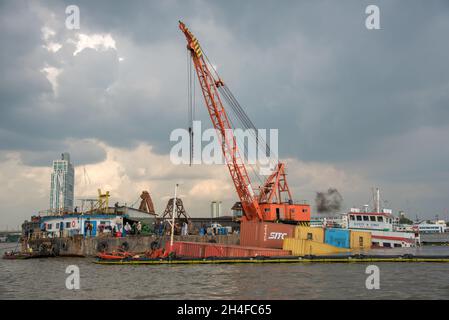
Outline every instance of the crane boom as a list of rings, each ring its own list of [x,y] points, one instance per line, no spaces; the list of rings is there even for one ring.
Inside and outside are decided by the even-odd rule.
[[[310,222],[310,206],[307,204],[293,204],[291,194],[287,183],[284,163],[279,163],[272,174],[268,178],[260,189],[259,195],[256,195],[252,187],[251,182],[244,163],[239,153],[237,146],[237,142],[226,111],[221,100],[218,88],[225,86],[223,82],[219,77],[215,78],[211,72],[202,50],[196,38],[186,26],[183,22],[179,21],[179,27],[186,37],[187,43],[187,48],[190,52],[203,95],[206,107],[213,125],[216,130],[222,149],[223,154],[235,187],[241,202],[245,220],[251,220],[272,221],[276,220],[301,221]],[[283,194],[287,194],[287,201],[283,202],[281,198]],[[283,214],[281,218],[281,210]]]
[[[179,22],[179,26],[185,35],[194,65],[202,91],[206,106],[210,116],[212,123],[218,134],[224,157],[234,184],[242,204],[243,209],[249,220],[256,219],[263,219],[261,214],[256,196],[252,188],[250,179],[242,159],[238,151],[235,137],[226,112],[217,89],[222,83],[220,79],[215,79],[210,71],[198,42],[198,41],[184,24],[185,23]]]

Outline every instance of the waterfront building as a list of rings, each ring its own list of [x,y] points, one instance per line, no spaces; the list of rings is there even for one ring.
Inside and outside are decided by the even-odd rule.
[[[130,207],[123,206],[121,207],[110,207],[102,211],[97,211],[85,213],[67,213],[55,215],[51,215],[36,217],[30,222],[26,221],[22,226],[22,232],[25,237],[31,236],[35,238],[49,238],[70,237],[80,235],[94,237],[101,235],[112,235],[114,229],[121,234],[124,226],[127,222],[131,225],[140,221],[140,222],[152,227],[156,218],[156,214],[146,212]]]
[[[70,161],[70,153],[63,153],[60,160],[53,160],[53,171],[51,175],[50,207],[51,212],[60,214],[73,211],[74,195],[74,167]]]

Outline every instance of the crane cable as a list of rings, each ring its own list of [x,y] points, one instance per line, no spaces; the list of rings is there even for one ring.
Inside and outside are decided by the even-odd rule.
[[[248,163],[253,174],[259,181],[261,185],[263,184],[263,180],[260,175],[257,171],[259,168],[258,164],[257,163],[255,164]],[[248,145],[241,141],[237,139],[236,140],[238,147],[244,151],[244,156],[247,155],[248,155]],[[237,128],[236,127],[234,124],[232,119],[230,117],[229,121],[230,121],[233,128]],[[223,96],[228,104],[229,104],[227,95],[223,94]],[[242,142],[243,143],[243,148],[242,148],[241,144]],[[253,136],[253,132],[251,132],[252,137]],[[243,126],[246,128],[246,127],[244,124]]]
[[[194,146],[193,133],[193,123],[195,116],[195,109],[194,111],[195,105],[195,83],[193,74],[192,61],[190,57],[190,53],[187,49],[187,60],[188,92],[188,120],[189,142],[189,164],[191,167],[193,160],[193,150]]]
[[[255,126],[235,98],[232,93],[226,85],[218,87],[219,92],[221,93],[224,98],[226,102],[231,108],[231,110],[236,118],[241,124],[244,129],[249,129],[250,135],[255,139],[257,148],[259,148],[259,140],[256,127]],[[254,175],[259,181],[262,186],[265,182],[257,171],[260,170],[260,166],[257,160],[255,165],[248,163]],[[218,73],[203,50],[203,54],[207,62],[212,68],[211,68],[215,74],[216,78],[221,79]],[[248,153],[247,145],[243,142],[244,148],[239,147],[244,151],[244,155]],[[260,139],[260,142],[264,143],[267,149],[265,150],[269,150],[268,144],[262,139]],[[229,119],[233,128],[236,128],[231,119]],[[239,144],[239,141],[236,142]]]
[[[217,87],[226,102],[231,108],[231,113],[239,122],[242,126],[242,128],[248,131],[256,143],[256,150],[259,150],[261,144],[265,146],[264,154],[271,154],[270,147],[262,137],[259,137],[257,129],[230,90],[225,84],[224,86]],[[190,148],[190,165],[192,164],[193,150],[193,131],[192,129],[194,116],[195,98],[195,80],[194,80],[191,54],[190,50],[187,50],[187,56],[188,64],[187,62],[188,76],[188,112],[189,126]],[[258,171],[260,171],[260,165],[258,161],[254,164],[248,164],[253,174],[259,181],[262,186],[265,179],[262,179]],[[203,50],[203,55],[213,71],[218,79],[221,79],[218,73]],[[244,156],[248,156],[248,146],[243,142],[243,148],[241,148],[241,142],[236,139],[236,143],[240,149],[244,150]],[[237,128],[230,117],[231,127]]]
[[[263,138],[258,136],[257,129],[231,91],[227,85],[223,83],[223,86],[218,87],[219,90],[225,98],[226,102],[229,104],[239,120],[245,129],[252,129],[250,131],[255,139],[259,149],[259,142],[264,145],[266,149],[265,152],[272,153],[268,144]],[[203,49],[203,53],[208,63],[212,66],[212,64]],[[218,79],[221,79],[216,69],[212,67],[213,71]]]

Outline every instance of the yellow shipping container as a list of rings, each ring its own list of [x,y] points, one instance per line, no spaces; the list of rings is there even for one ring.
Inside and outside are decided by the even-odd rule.
[[[355,231],[351,230],[350,237],[350,248],[353,249],[370,249],[372,244],[372,240],[371,233],[369,232],[359,231]]]
[[[310,240],[315,241],[320,243],[324,243],[324,228],[318,227],[299,226],[295,228],[294,238],[296,239],[305,240]]]
[[[308,240],[289,238],[285,238],[283,244],[283,250],[287,250],[292,252],[292,255],[302,256],[307,255],[327,255],[331,254],[349,252],[349,249],[336,247],[331,245],[314,241]]]

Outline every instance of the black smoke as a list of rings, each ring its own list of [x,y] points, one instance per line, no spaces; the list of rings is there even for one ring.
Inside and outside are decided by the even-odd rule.
[[[336,188],[330,188],[325,192],[317,192],[316,194],[315,201],[318,213],[324,213],[335,212],[340,210],[342,205],[343,199],[341,195]]]

